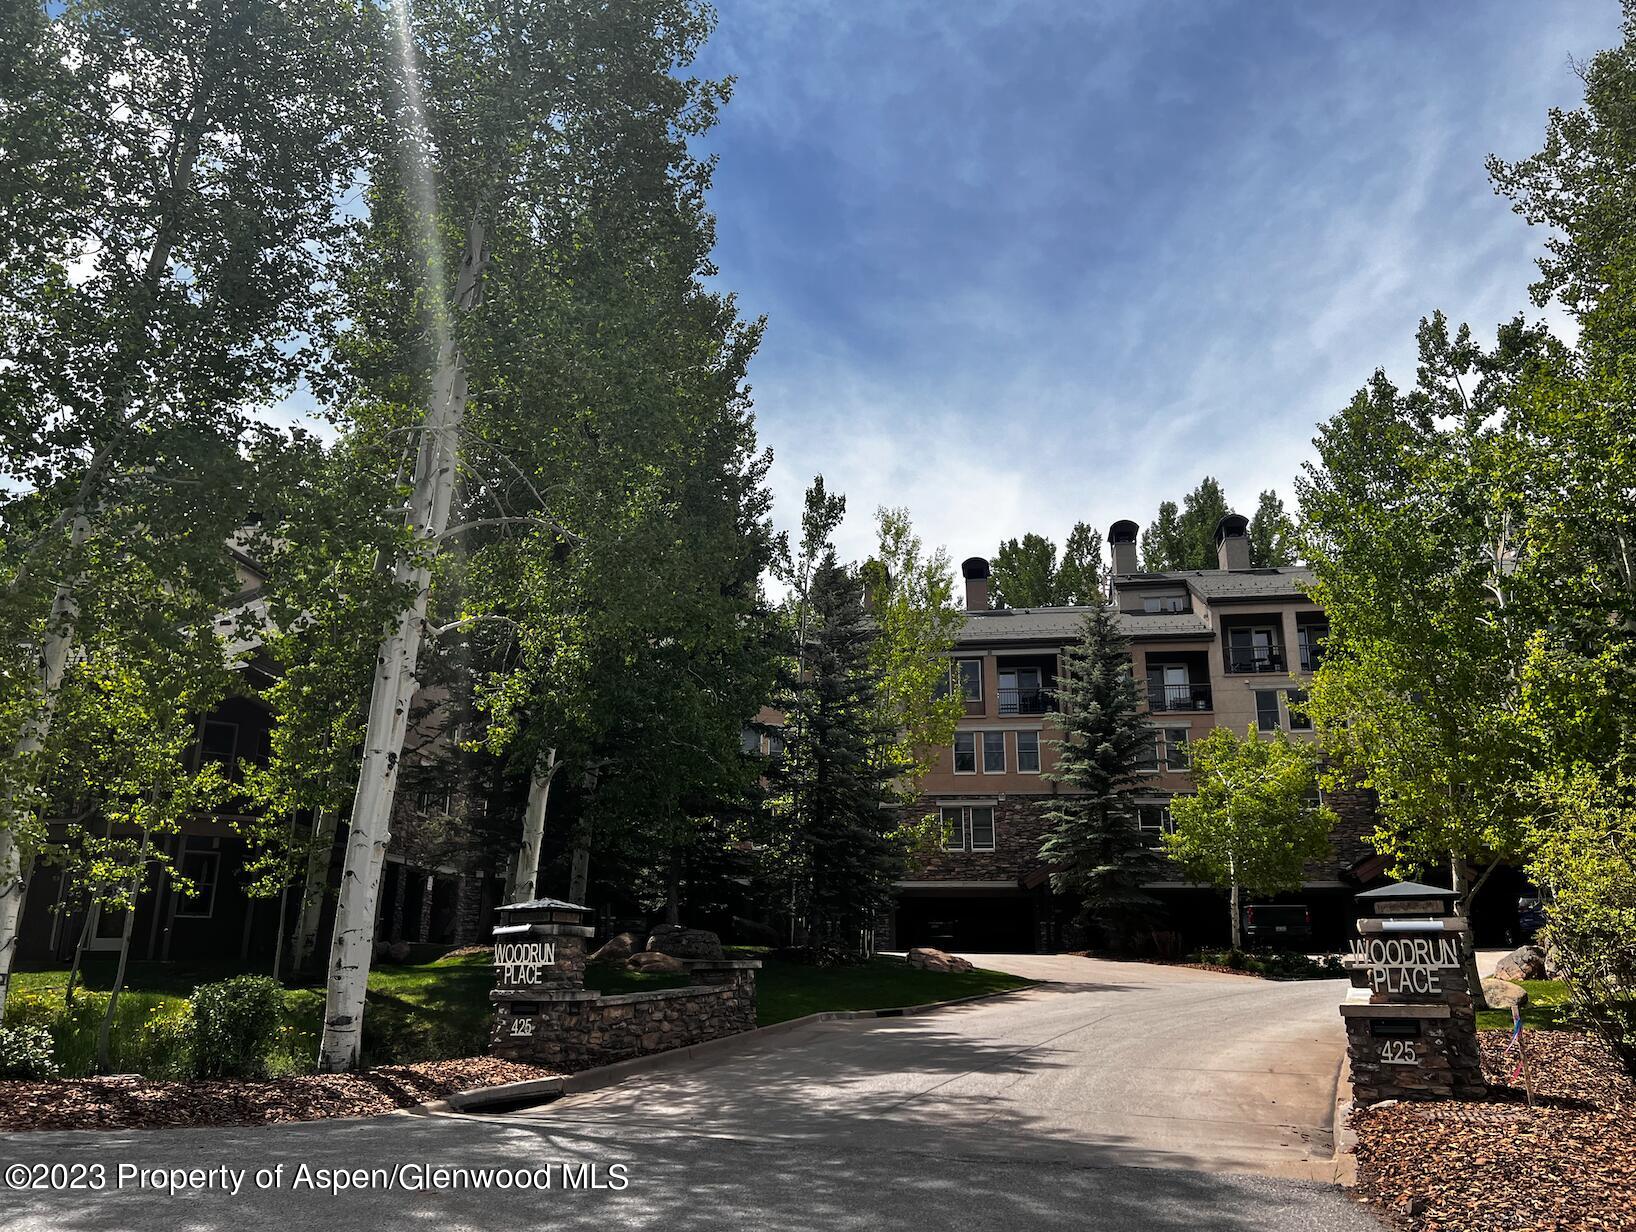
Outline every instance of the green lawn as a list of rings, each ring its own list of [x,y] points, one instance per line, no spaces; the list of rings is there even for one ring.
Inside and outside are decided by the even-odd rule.
[[[362,1051],[366,1066],[480,1054],[487,1045],[493,973],[487,954],[466,954],[413,965],[379,964],[371,970]],[[758,1023],[766,1025],[821,1011],[897,1008],[1022,987],[1030,981],[987,970],[944,975],[911,968],[900,959],[880,957],[860,966],[819,968],[765,958],[758,976]],[[193,986],[243,973],[239,963],[131,963],[117,1014],[113,1047],[115,1070],[158,1073],[163,1059],[154,1055],[159,1042],[149,1026],[180,1013]],[[105,990],[111,987],[114,963],[99,957],[87,963],[81,981],[87,991],[74,1014],[65,1018],[60,1011],[68,974],[64,968],[16,973],[7,1022],[51,1025],[66,1075],[91,1073]],[[309,1070],[317,1050],[323,1006],[322,987],[288,988],[274,1073]],[[686,976],[646,974],[595,965],[587,971],[587,987],[610,995],[686,985]],[[761,951],[734,951],[734,957],[765,957]]]
[[[1529,1000],[1523,1011],[1524,1029],[1547,1030],[1575,1029],[1575,1025],[1570,1019],[1571,1005],[1567,988],[1563,982],[1552,980],[1530,980],[1520,982],[1529,995]],[[1510,1029],[1513,1022],[1510,1009],[1480,1011],[1477,1015],[1477,1026],[1481,1029]]]
[[[899,1008],[1028,986],[1032,981],[980,968],[961,973],[936,973],[909,967],[901,958],[877,957],[862,965],[820,968],[768,960],[758,974],[758,1023],[763,1026],[822,1011]]]

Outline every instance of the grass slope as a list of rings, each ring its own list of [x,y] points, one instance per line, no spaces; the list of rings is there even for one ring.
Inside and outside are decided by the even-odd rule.
[[[410,965],[377,964],[370,972],[362,1057],[365,1066],[426,1061],[483,1054],[487,1049],[493,969],[487,954],[468,953]],[[768,959],[758,974],[758,1023],[765,1025],[822,1011],[897,1008],[1023,987],[1031,981],[988,970],[942,974],[910,968],[902,959],[879,957],[859,966],[820,968]],[[129,1072],[151,1072],[157,1063],[145,1024],[181,1011],[193,986],[243,973],[239,964],[133,962],[119,1003],[113,1039],[114,1069]],[[52,1024],[66,1076],[91,1073],[105,992],[112,984],[114,962],[98,958],[87,963],[81,983],[92,994],[80,999],[77,1012],[67,1019],[59,1012],[68,973],[61,969],[17,973],[7,1021]],[[286,990],[280,1047],[272,1065],[275,1073],[308,1072],[317,1051],[325,995],[321,987],[303,986]],[[686,976],[647,975],[616,968],[592,967],[587,971],[587,987],[611,995],[686,985]]]

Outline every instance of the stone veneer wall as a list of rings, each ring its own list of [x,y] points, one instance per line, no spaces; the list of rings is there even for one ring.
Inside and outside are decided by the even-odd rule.
[[[995,805],[996,846],[994,851],[984,852],[938,850],[915,858],[908,876],[914,880],[976,880],[997,881],[1014,880],[1043,865],[1037,852],[1049,828],[1044,815],[1056,804],[1052,795],[1010,795]],[[938,810],[938,797],[926,797],[904,811],[905,819],[917,819]],[[974,799],[990,800],[994,798],[974,795]],[[950,795],[942,798],[954,801],[957,797]]]
[[[641,1055],[662,1052],[753,1029],[756,1024],[756,988],[754,967],[722,970],[694,970],[695,986],[610,996],[588,991],[547,999],[497,1004],[490,1049],[492,1055],[562,1071],[576,1071]],[[518,1006],[534,1007],[524,1016],[535,1019],[531,1036],[512,1035],[513,1013]]]

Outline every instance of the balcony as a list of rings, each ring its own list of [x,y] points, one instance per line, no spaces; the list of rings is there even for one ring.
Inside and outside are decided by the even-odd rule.
[[[1184,683],[1182,684],[1152,685],[1148,687],[1148,704],[1150,712],[1210,711],[1213,705],[1211,686],[1207,683]]]
[[[1302,645],[1299,650],[1300,671],[1307,673],[1313,673],[1317,671],[1323,662],[1323,649],[1322,644],[1317,645]]]
[[[1044,714],[1056,710],[1055,701],[1049,690],[1038,686],[1023,688],[998,688],[998,712],[1000,716]]]
[[[1286,663],[1283,648],[1274,646],[1230,646],[1225,648],[1226,670],[1230,673],[1282,673],[1286,671]]]

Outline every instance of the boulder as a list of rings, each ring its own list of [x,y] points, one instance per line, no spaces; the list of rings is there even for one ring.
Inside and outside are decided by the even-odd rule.
[[[637,951],[639,944],[639,937],[629,932],[621,932],[609,938],[607,942],[588,957],[587,961],[591,963],[623,963]]]
[[[909,966],[936,972],[960,972],[972,970],[973,966],[969,961],[931,947],[918,947],[908,951],[907,959]]]
[[[687,971],[686,965],[679,959],[671,955],[654,951],[643,951],[631,955],[626,961],[626,967],[631,970],[651,974],[681,974]]]
[[[1537,980],[1546,978],[1547,972],[1546,956],[1544,950],[1535,945],[1524,945],[1502,957],[1495,968],[1494,976],[1505,981]]]
[[[686,928],[680,925],[661,925],[653,929],[646,946],[647,951],[670,955],[679,958],[711,960],[721,960],[724,956],[720,940],[717,934],[706,930]]]
[[[1514,1006],[1520,1008],[1528,1004],[1529,994],[1520,984],[1493,977],[1482,979],[1482,989],[1484,1000],[1491,1009],[1508,1010]]]

